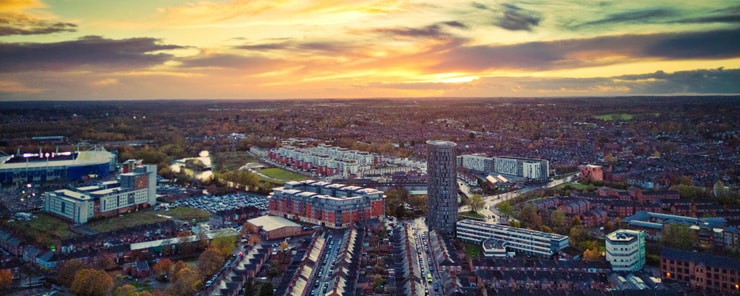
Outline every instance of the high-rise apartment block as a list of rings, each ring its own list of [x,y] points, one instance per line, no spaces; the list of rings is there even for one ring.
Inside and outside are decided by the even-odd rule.
[[[458,187],[456,180],[456,155],[455,151],[456,143],[445,141],[428,141],[427,163],[428,183],[428,206],[427,223],[431,231],[435,230],[450,237],[454,237],[458,211],[457,196]]]

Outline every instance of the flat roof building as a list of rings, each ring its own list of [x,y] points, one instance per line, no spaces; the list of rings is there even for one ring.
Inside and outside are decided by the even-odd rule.
[[[607,235],[605,239],[606,256],[606,260],[610,262],[613,271],[624,272],[629,272],[638,271],[642,269],[645,263],[646,254],[645,251],[645,231],[619,229]]]
[[[457,144],[453,142],[445,141],[428,141],[427,163],[428,183],[428,201],[427,224],[431,230],[437,230],[440,234],[444,234],[454,238],[458,211],[457,196],[458,189],[456,179],[456,155],[455,148]]]
[[[82,224],[94,217],[104,217],[113,216],[142,207],[156,206],[156,165],[140,165],[129,172],[120,175],[120,182],[107,182],[101,183],[96,186],[87,186],[78,188],[74,190],[63,189],[44,193],[44,211],[51,213],[76,223]]]
[[[345,228],[354,223],[370,219],[378,219],[383,217],[385,212],[385,197],[382,191],[370,188],[365,188],[310,180],[286,182],[283,187],[275,188],[268,197],[269,201],[269,210],[271,215],[277,216],[332,228]]]
[[[534,255],[544,257],[551,257],[569,246],[569,240],[568,236],[531,230],[472,220],[463,220],[457,222],[457,238],[469,242],[479,244],[488,239],[492,239],[505,242],[502,246],[508,250],[529,255]]]

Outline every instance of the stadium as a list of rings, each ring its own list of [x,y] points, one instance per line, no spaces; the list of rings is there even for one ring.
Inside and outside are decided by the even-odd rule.
[[[19,152],[13,155],[0,155],[0,184],[32,183],[77,181],[92,177],[105,178],[116,168],[117,156],[101,147],[96,147],[87,151],[61,152],[50,152],[24,153]]]

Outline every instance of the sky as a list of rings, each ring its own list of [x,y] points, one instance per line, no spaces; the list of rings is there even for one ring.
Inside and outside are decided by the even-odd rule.
[[[272,99],[414,97],[529,97],[740,94],[740,2],[715,0],[587,1],[580,0],[468,1],[351,0],[347,1],[239,0],[135,0],[119,1],[97,0],[0,0],[0,100]]]

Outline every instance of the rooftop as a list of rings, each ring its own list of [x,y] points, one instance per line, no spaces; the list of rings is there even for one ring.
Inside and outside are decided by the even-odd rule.
[[[262,217],[254,218],[247,221],[255,226],[259,226],[266,231],[270,231],[278,229],[285,227],[300,227],[300,225],[287,219],[281,217],[275,216],[260,216]]]

